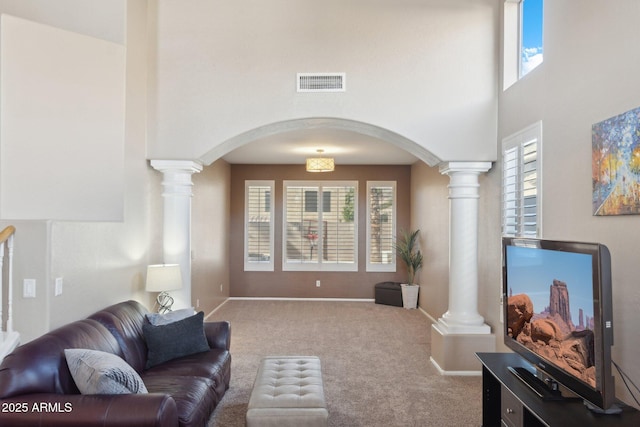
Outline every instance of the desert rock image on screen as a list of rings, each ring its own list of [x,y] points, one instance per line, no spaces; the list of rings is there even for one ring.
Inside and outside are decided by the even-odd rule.
[[[526,294],[509,295],[507,311],[508,332],[511,337],[515,339],[524,346],[558,367],[563,369],[595,388],[593,317],[584,316],[581,308],[579,312],[579,323],[576,327],[572,321],[569,300],[569,290],[567,284],[555,278],[549,289],[549,305],[537,313],[530,297]]]

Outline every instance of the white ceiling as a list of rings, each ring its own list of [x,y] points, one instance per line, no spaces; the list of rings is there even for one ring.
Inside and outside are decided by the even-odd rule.
[[[373,137],[346,130],[332,129],[306,129],[285,132],[257,139],[223,156],[226,161],[232,164],[303,164],[308,156],[318,156],[317,149],[324,149],[323,157],[334,157],[336,165],[402,165],[415,163],[419,159],[406,151],[378,138]]]

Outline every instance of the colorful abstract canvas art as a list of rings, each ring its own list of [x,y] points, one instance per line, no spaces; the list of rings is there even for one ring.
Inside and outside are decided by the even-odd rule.
[[[593,192],[592,198],[593,214],[598,216],[640,214],[640,107],[592,125],[592,170]]]

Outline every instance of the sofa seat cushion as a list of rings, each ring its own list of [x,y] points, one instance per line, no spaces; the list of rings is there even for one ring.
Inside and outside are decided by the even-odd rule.
[[[182,376],[195,376],[213,379],[216,394],[222,396],[226,390],[229,382],[231,366],[231,355],[227,350],[217,349],[211,349],[210,351],[186,356],[163,363],[147,370],[142,373],[142,379],[146,382],[148,377],[159,376],[175,375]]]
[[[137,372],[120,357],[111,353],[86,349],[65,349],[64,351],[69,369],[76,385],[82,394],[119,394],[148,393],[145,385]]]
[[[145,385],[150,393],[160,393],[170,395],[174,400],[176,404],[180,427],[195,426],[202,426],[206,425],[209,417],[219,400],[219,398],[214,391],[214,387],[213,380],[201,377],[191,376],[162,375],[144,376]]]

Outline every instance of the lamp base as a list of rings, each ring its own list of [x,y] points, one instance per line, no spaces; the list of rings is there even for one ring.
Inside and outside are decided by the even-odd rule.
[[[162,314],[165,313],[173,311],[171,308],[175,300],[170,296],[168,292],[164,291],[156,297],[156,302],[158,306],[158,313]]]

